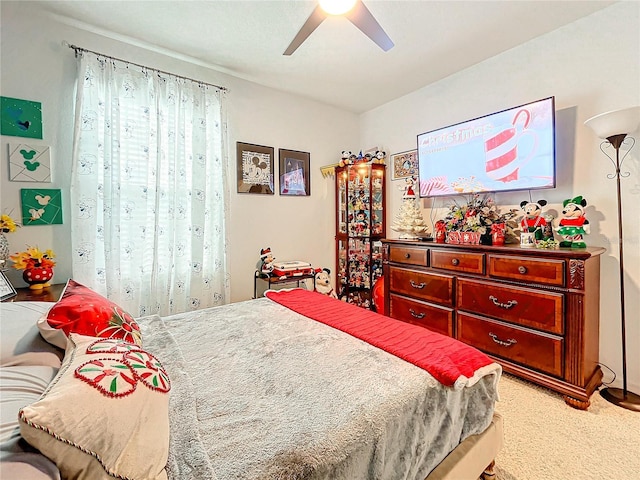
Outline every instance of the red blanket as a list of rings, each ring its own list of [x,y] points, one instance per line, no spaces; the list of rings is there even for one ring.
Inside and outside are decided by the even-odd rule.
[[[501,369],[490,358],[478,350],[453,338],[352,305],[315,292],[301,289],[265,292],[268,298],[302,315],[325,324],[349,334],[426,370],[443,385],[460,387],[469,384],[469,379],[476,378],[471,383],[477,381],[479,370],[483,369],[483,374]],[[494,368],[482,369],[493,364]]]

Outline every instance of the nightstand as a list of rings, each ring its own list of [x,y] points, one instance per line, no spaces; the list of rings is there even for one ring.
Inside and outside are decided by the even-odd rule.
[[[263,281],[267,284],[267,289],[270,289],[272,285],[288,283],[295,283],[297,287],[300,287],[300,282],[311,278],[313,285],[313,289],[315,289],[315,273],[305,274],[300,274],[284,276],[279,277],[274,275],[261,274],[256,270],[254,273],[254,294],[253,299],[258,298],[257,294],[258,290],[257,284],[259,279]]]
[[[16,288],[17,295],[5,300],[5,302],[33,301],[54,302],[58,301],[67,283],[61,283],[59,284],[53,284],[49,287],[39,290],[32,290],[27,287]]]

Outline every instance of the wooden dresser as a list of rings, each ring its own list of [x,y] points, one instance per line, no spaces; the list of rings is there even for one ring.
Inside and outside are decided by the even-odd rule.
[[[509,245],[497,247],[480,245],[455,245],[403,240],[383,240],[385,310],[392,317],[454,337],[483,351],[500,363],[505,371],[562,393],[567,404],[580,409],[587,409],[590,403],[589,398],[601,383],[602,372],[598,364],[599,332],[600,255],[606,250],[600,248],[546,250]]]

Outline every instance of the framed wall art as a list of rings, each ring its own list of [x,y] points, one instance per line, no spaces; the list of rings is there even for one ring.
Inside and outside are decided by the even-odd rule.
[[[62,202],[60,189],[21,189],[22,222],[22,226],[43,225],[62,224]]]
[[[0,132],[2,135],[33,138],[39,139],[43,139],[42,116],[42,108],[40,102],[26,100],[7,97],[0,97],[0,119],[1,117]]]
[[[237,142],[237,193],[244,193],[269,194],[274,194],[274,148],[272,147],[250,144],[241,142]]]
[[[417,150],[408,151],[402,152],[391,155],[392,180],[396,180],[418,175],[418,163]]]
[[[2,271],[0,271],[0,301],[3,301],[7,299],[17,295],[15,288],[13,286]]]
[[[310,196],[310,153],[284,149],[279,149],[279,191],[280,195],[302,196]]]
[[[9,180],[17,182],[28,182],[51,183],[50,149],[50,146],[31,145],[20,143],[9,143]]]

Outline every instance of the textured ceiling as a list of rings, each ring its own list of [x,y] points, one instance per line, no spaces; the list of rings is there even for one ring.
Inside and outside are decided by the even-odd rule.
[[[281,55],[315,7],[316,2],[307,0],[163,1],[31,1],[28,7],[50,12],[78,27],[144,46],[150,44],[190,58],[214,69],[267,86],[300,95],[358,113],[372,109],[596,11],[616,2],[606,1],[446,1],[364,0],[366,5],[396,45],[385,53],[345,18],[329,16],[291,57]]]

